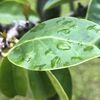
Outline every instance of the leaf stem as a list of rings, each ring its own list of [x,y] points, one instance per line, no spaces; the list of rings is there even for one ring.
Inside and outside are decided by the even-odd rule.
[[[47,74],[51,82],[54,87],[60,98],[60,100],[69,100],[69,99],[63,88],[57,79],[51,71],[46,71]]]

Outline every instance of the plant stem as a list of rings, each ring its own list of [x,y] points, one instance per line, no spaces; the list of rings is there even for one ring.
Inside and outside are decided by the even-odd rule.
[[[60,100],[69,100],[69,99],[63,88],[57,79],[53,74],[51,71],[48,71],[46,72],[51,82],[58,94],[60,98]]]

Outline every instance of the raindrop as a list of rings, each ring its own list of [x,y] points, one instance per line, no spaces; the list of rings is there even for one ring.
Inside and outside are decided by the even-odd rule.
[[[72,23],[74,23],[70,20],[67,20],[65,21],[61,24],[66,25]]]
[[[69,66],[70,64],[68,61],[64,63],[63,66]]]
[[[61,50],[70,50],[71,48],[71,46],[67,43],[69,42],[65,42],[57,44],[57,48]]]
[[[60,33],[65,33],[69,34],[70,33],[70,29],[64,29],[57,31],[58,35]]]
[[[52,50],[51,49],[47,49],[49,50],[45,51],[45,55],[52,53]]]
[[[39,70],[43,69],[44,66],[46,66],[46,64],[40,64],[42,65],[38,65],[34,66],[34,69]]]
[[[69,25],[69,28],[73,28],[77,25],[73,23]]]
[[[51,60],[51,67],[54,67],[60,63],[60,58],[57,56]]]
[[[91,51],[93,48],[93,46],[88,46],[84,48],[84,51]]]
[[[91,30],[95,29],[95,26],[97,25],[90,25],[92,26],[88,26],[87,29],[87,30]]]
[[[28,57],[26,61],[28,64],[31,60],[31,57]]]
[[[100,29],[97,28],[96,25],[92,25],[90,26],[89,27],[88,25],[87,30],[94,30],[98,33],[100,30]]]
[[[74,56],[70,58],[72,59],[70,60],[82,60],[82,57],[78,56]]]

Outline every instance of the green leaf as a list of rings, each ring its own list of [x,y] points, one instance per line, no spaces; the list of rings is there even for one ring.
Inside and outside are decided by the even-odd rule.
[[[64,90],[62,86],[57,79],[52,73],[51,71],[48,71],[46,72],[48,76],[54,87],[58,94],[60,98],[60,100],[69,100],[67,95]],[[67,86],[67,85],[66,84],[66,86]]]
[[[12,98],[17,95],[25,96],[27,92],[27,81],[26,74],[25,70],[17,67],[9,62],[7,58],[4,58],[0,66],[0,89],[2,93],[8,97]]]
[[[54,70],[58,69],[67,68],[73,66],[79,65],[79,64],[87,61],[100,56],[100,50],[97,44],[100,44],[100,26],[90,21],[84,20],[85,19],[80,19],[68,17],[61,17],[59,18],[53,19],[42,23],[34,28],[30,31],[24,35],[17,45],[8,53],[8,58],[10,62],[20,67],[24,67],[23,68],[32,70],[37,71],[41,71]]]
[[[64,96],[65,95],[67,95],[68,93],[69,100],[71,100],[72,92],[72,84],[71,77],[70,73],[68,69],[60,69],[62,70],[58,70],[50,72],[52,75],[49,76],[46,75],[49,73],[47,72],[39,72],[29,71],[29,76],[31,91],[32,89],[34,99],[37,100],[46,100],[54,95],[55,95],[57,88],[60,90],[56,92],[61,95],[62,94],[61,91],[64,91]],[[52,82],[55,80],[52,76],[53,75],[56,78],[56,82]],[[60,84],[61,88],[59,86]],[[55,90],[53,89],[55,88]],[[54,88],[53,87],[54,85]],[[49,79],[50,78],[50,80]]]
[[[100,14],[99,16],[100,8],[100,0],[90,0],[90,3],[87,14],[87,19],[97,23],[100,24]]]
[[[44,7],[44,10],[47,10],[59,5],[65,3],[69,1],[70,0],[48,0]]]
[[[53,87],[47,75],[46,76],[46,72],[37,72],[39,71],[36,72],[32,71],[28,71],[29,75],[29,79],[30,85],[32,91],[33,97],[35,100],[46,100],[50,97],[54,95],[55,95],[56,92]]]
[[[68,96],[69,100],[71,100],[72,97],[72,80],[71,80],[71,75],[69,69],[60,69],[60,70],[54,70],[54,71],[52,71],[52,73],[56,78],[59,81],[59,84],[61,85],[64,91],[66,94]],[[51,79],[53,85],[55,86],[56,89],[57,89],[56,87],[57,87],[57,85],[56,82],[53,82],[54,79],[53,78],[51,74],[51,78],[50,79]],[[61,95],[61,92],[57,93]],[[65,100],[64,98],[63,100]],[[56,86],[55,86],[56,83]],[[49,73],[47,72],[47,73]],[[58,88],[58,89],[60,89]]]
[[[16,20],[25,20],[25,16],[24,11],[25,13],[24,9],[25,8],[26,9],[24,4],[13,1],[5,1],[1,3],[0,4],[0,23],[6,24],[11,23]],[[34,16],[34,12],[30,10],[25,12],[27,13],[26,14],[30,15],[29,16],[29,19],[34,20],[38,20],[38,18]]]

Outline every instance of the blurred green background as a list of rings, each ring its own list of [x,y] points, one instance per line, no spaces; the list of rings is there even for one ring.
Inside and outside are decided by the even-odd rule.
[[[73,100],[100,100],[100,58],[96,58],[95,60],[92,60],[78,66],[71,68],[70,69],[72,77],[73,85]],[[31,94],[29,94],[25,97],[20,97],[18,96],[12,99],[10,99],[6,97],[2,94],[0,94],[0,100],[32,100]],[[64,16],[64,15],[68,15],[69,11],[69,6],[68,4],[64,4],[62,7],[62,11],[61,15]],[[75,3],[75,7],[77,7],[77,2],[81,2],[84,5],[88,4],[89,0],[77,0]],[[35,5],[35,0],[34,3]]]

